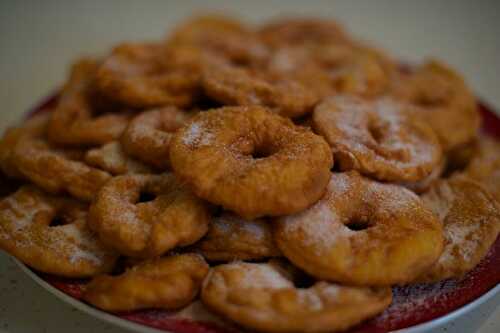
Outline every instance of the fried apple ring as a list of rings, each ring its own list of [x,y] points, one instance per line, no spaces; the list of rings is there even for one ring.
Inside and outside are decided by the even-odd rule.
[[[433,59],[409,74],[402,74],[401,79],[395,82],[393,92],[395,96],[419,106],[414,113],[433,128],[443,147],[444,151],[448,151],[473,139],[479,129],[481,120],[474,96],[460,75],[446,65]]]
[[[202,301],[212,310],[247,328],[268,332],[335,332],[345,330],[381,312],[388,307],[392,300],[391,288],[348,287],[325,282],[318,282],[308,288],[296,288],[289,274],[276,265],[263,263],[259,264],[236,262],[230,264],[220,265],[212,269],[204,283],[201,294]]]
[[[486,255],[500,232],[500,207],[487,191],[483,189],[480,185],[466,177],[460,176],[454,176],[447,180],[442,180],[429,191],[422,196],[423,203],[438,215],[444,227],[445,246],[444,251],[436,263],[417,279],[420,282],[435,282],[450,278],[460,278],[475,267]]]
[[[74,152],[55,149],[43,140],[23,140],[17,144],[13,152],[13,156],[17,170],[26,178],[46,191],[55,194],[68,193],[78,199],[86,201],[91,201],[94,197],[101,186],[108,181],[111,177],[109,173],[90,167],[78,160],[72,160],[72,157],[80,155],[79,151]]]
[[[227,107],[199,113],[184,127],[175,134],[170,149],[170,158],[173,170],[189,185],[198,196],[232,211],[245,218],[250,219],[267,215],[277,216],[301,211],[319,199],[324,192],[330,176],[330,169],[333,163],[329,147],[323,139],[305,128],[293,125],[291,121],[276,115],[264,108],[253,105],[253,107]]]
[[[500,145],[497,140],[486,136],[482,136],[479,138],[477,150],[474,154],[470,163],[465,170],[465,174],[469,177],[479,182],[493,195],[496,200],[500,203]]]
[[[114,175],[128,174],[131,173],[147,174],[152,173],[151,168],[141,162],[134,159],[126,154],[124,151],[121,142],[113,141],[102,146],[102,147],[91,149],[86,152],[84,159],[86,163],[90,165],[108,172]]]
[[[211,98],[226,105],[235,105],[239,106],[252,105],[259,105],[268,107],[275,110],[281,115],[294,118],[302,116],[310,112],[318,100],[318,98],[315,94],[300,83],[288,78],[285,80],[274,80],[266,79],[265,75],[258,75],[258,73],[251,73],[246,69],[221,63],[212,63],[205,67],[202,79],[203,91]]]
[[[13,152],[18,142],[24,139],[36,138],[45,136],[47,125],[49,118],[48,114],[43,114],[37,115],[29,119],[17,127],[8,128],[0,141],[0,169],[8,176],[14,178],[23,178],[22,174],[20,174],[15,165],[13,158]]]
[[[441,254],[443,247],[443,235],[442,226],[432,212],[424,207],[417,195],[401,186],[380,183],[361,176],[356,171],[345,173],[333,173],[326,194],[312,207],[298,214],[280,218],[275,225],[274,236],[278,247],[286,257],[299,267],[317,278],[355,285],[385,285],[402,284],[412,281],[434,263]]]
[[[338,94],[350,94],[358,96],[371,98],[382,95],[388,90],[396,69],[394,62],[387,56],[374,48],[358,44],[321,44],[317,45],[286,47],[278,49],[269,60],[268,70],[273,76],[285,79],[294,80],[309,88],[322,98]]]
[[[190,71],[185,68],[176,66],[170,62],[169,49],[162,43],[127,43],[116,46],[99,68],[95,79],[101,92],[110,98],[130,107],[139,108],[149,108],[168,105],[183,107],[192,104],[197,94],[199,77],[199,73]]]
[[[238,21],[219,15],[207,15],[197,17],[180,26],[170,37],[167,42],[168,46],[173,49],[188,46],[195,48],[203,53],[212,55],[218,58],[222,58],[236,64],[252,66],[264,62],[269,53],[265,45],[261,42],[256,33]]]
[[[90,209],[89,226],[98,233],[102,241],[127,256],[142,258],[147,258],[159,256],[178,246],[185,246],[194,243],[204,236],[208,229],[209,213],[206,204],[191,193],[170,174],[162,175],[124,175],[113,178],[101,189]],[[142,202],[141,194],[154,197],[154,199]]]
[[[346,44],[352,42],[340,25],[336,22],[332,20],[318,19],[304,17],[302,18],[285,18],[270,22],[261,27],[258,33],[261,39],[268,45],[275,48],[279,48],[290,45],[296,45],[303,46],[313,44],[319,45],[330,44]]]
[[[210,224],[208,232],[204,238],[195,245],[195,249],[201,253],[207,260],[215,261],[256,260],[281,256],[281,252],[277,249],[272,236],[271,227],[269,222],[261,219],[253,220],[245,220],[233,214],[225,213],[223,215],[213,218]]]
[[[158,308],[170,310],[182,308],[190,303],[195,298],[208,271],[209,267],[201,256],[193,254],[183,254],[150,260],[136,265],[117,276],[102,275],[94,278],[86,287],[83,295],[83,299],[93,305],[106,311],[132,311],[141,309]]]
[[[332,148],[335,160],[342,171],[353,169],[380,180],[415,182],[427,177],[441,161],[442,153],[439,143],[431,128],[424,123],[416,119],[406,112],[407,105],[402,104],[389,98],[368,101],[355,97],[346,95],[329,98],[317,106],[313,114],[313,127],[315,131],[324,136]]]
[[[75,63],[72,68],[69,79],[63,89],[56,107],[51,114],[51,118],[48,127],[48,137],[50,141],[57,144],[75,146],[88,146],[101,145],[117,139],[121,134],[128,123],[129,115],[125,114],[111,113],[101,113],[97,104],[102,102],[103,98],[95,91],[94,83],[96,73],[99,63],[91,59],[84,59]],[[99,107],[108,111],[112,108],[107,105]]]
[[[68,277],[89,277],[98,274],[108,272],[112,269],[117,258],[117,254],[106,248],[88,228],[86,223],[87,213],[87,206],[71,199],[47,195],[33,186],[24,186],[16,192],[0,201],[0,247],[34,269],[51,274]],[[52,221],[60,219],[61,225],[51,226]]]
[[[121,140],[124,149],[127,153],[143,162],[160,170],[164,170],[168,168],[169,164],[169,152],[170,142],[174,132],[182,126],[188,120],[191,115],[173,107],[168,107],[160,109],[147,111],[136,116],[130,123],[124,133]]]

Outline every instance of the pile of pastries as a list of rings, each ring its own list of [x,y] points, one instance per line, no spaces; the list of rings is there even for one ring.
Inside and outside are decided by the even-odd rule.
[[[70,278],[88,278],[82,299],[98,308],[113,312],[155,308],[179,310],[199,298],[209,310],[243,327],[270,332],[331,332],[345,330],[380,313],[392,303],[391,286],[461,278],[484,258],[500,232],[500,144],[478,132],[481,120],[473,94],[460,75],[437,59],[406,68],[385,53],[349,35],[333,21],[308,18],[279,19],[256,27],[222,16],[200,16],[183,23],[164,40],[118,44],[105,56],[76,60],[54,106],[5,131],[0,143],[1,194],[0,209],[0,247],[37,271]]]

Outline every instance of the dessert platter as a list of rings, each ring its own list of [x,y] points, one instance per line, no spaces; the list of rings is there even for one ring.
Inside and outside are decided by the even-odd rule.
[[[498,294],[500,278],[500,120],[490,108],[478,102],[460,73],[436,58],[413,66],[402,65],[388,54],[352,36],[334,21],[309,18],[282,18],[255,27],[226,16],[194,16],[162,40],[119,44],[105,55],[76,60],[63,87],[16,126],[8,129],[0,140],[0,249],[10,254],[25,273],[56,296],[95,317],[138,332],[211,333],[251,331],[272,332],[425,332],[472,310]]]

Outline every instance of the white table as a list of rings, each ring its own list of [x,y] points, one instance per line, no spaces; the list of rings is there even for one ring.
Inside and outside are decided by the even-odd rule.
[[[91,0],[76,2],[52,1],[0,1],[0,130],[17,120],[30,107],[63,82],[67,68],[71,61],[84,54],[104,54],[110,46],[122,40],[138,40],[159,38],[170,28],[194,11],[208,9],[208,2],[186,0],[178,1],[105,1]],[[500,108],[500,39],[497,35],[500,31],[500,1],[341,1],[255,1],[210,1],[210,8],[228,11],[250,21],[256,21],[280,14],[297,13],[335,17],[345,24],[351,31],[365,39],[370,40],[401,58],[411,61],[420,61],[429,56],[439,57],[460,69],[476,92],[490,103]],[[0,332],[12,333],[53,332],[119,332],[119,330],[76,311],[37,286],[12,264],[6,255],[0,253]],[[452,323],[439,332],[470,332],[491,333],[500,331],[500,296],[473,313]]]

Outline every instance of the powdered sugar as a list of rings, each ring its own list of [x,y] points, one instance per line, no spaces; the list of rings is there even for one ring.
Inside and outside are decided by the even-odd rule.
[[[289,280],[276,268],[268,264],[255,264],[249,263],[237,262],[225,266],[225,269],[236,270],[240,271],[243,278],[238,281],[238,288],[242,288],[275,289],[292,288],[294,287],[293,283]]]
[[[413,120],[409,119],[399,103],[389,98],[382,98],[373,102],[369,102],[353,97],[340,95],[328,100],[318,107],[314,117],[320,132],[327,138],[334,151],[351,154],[353,160],[364,161],[355,168],[374,174],[385,172],[384,176],[399,179],[412,176],[418,172],[415,168],[427,168],[437,162],[440,155],[440,147],[427,132],[420,127],[413,124]]]
[[[82,261],[90,262],[93,264],[98,265],[102,262],[101,260],[96,254],[89,251],[85,251],[77,247],[73,247],[73,252],[72,250],[69,254],[68,252],[70,263],[75,264],[76,264]]]
[[[193,145],[195,141],[197,141],[199,138],[201,134],[201,129],[200,124],[196,123],[193,123],[189,128],[186,133],[186,134],[183,138],[183,143],[187,145]]]
[[[99,168],[114,174],[139,173],[147,173],[151,172],[150,168],[138,161],[130,157],[124,152],[120,143],[118,142],[111,142],[101,147],[89,150],[85,156],[85,160],[88,164]]]
[[[35,217],[39,212],[44,211],[48,211],[51,209],[50,206],[42,201],[36,202],[33,200],[26,202],[21,203],[13,197],[9,197],[4,199],[4,203],[5,203],[10,207],[2,212],[5,219],[9,221],[13,232],[17,232],[23,229],[32,224]]]
[[[298,233],[302,234],[306,245],[309,245],[320,252],[327,251],[341,239],[351,237],[355,232],[350,230],[340,222],[339,218],[329,206],[327,201],[320,201],[312,207],[298,214],[286,217],[283,222],[285,235],[290,235]]]
[[[311,289],[309,290],[297,290],[298,300],[302,305],[304,307],[309,311],[321,311],[323,308],[323,302],[319,295],[318,294],[314,292],[315,291]]]
[[[225,232],[230,234],[231,238],[233,236],[236,238],[241,237],[241,233],[247,234],[251,235],[253,239],[261,239],[265,238],[266,231],[263,220],[246,220],[239,217],[235,215],[231,215],[227,214],[220,217],[215,223],[217,223],[217,226]]]
[[[439,187],[435,187],[429,191],[429,192],[422,196],[422,199],[425,205],[435,213],[438,217],[440,221],[444,221],[455,201],[455,195],[450,185],[446,182],[441,182]]]
[[[50,243],[48,247],[55,251],[60,251],[62,256],[66,256],[71,264],[77,264],[83,261],[88,262],[94,265],[99,265],[102,261],[100,257],[103,255],[103,250],[98,247],[99,242],[92,234],[81,228],[87,228],[82,220],[80,223],[73,223],[47,230],[47,238]]]
[[[432,307],[438,304],[446,303],[447,299],[456,288],[456,281],[452,280],[446,280],[435,284],[423,284],[401,287],[397,287],[394,291],[393,301],[389,309],[382,313],[376,320],[380,322],[387,322],[389,327],[392,321],[401,321],[403,318],[408,317],[423,316],[430,305]]]
[[[330,284],[331,285],[325,286],[327,287],[322,288],[321,292],[322,294],[323,295],[329,299],[336,299],[339,295],[339,293],[341,289],[339,286]]]
[[[444,264],[449,263],[456,260],[454,256],[458,255],[468,263],[472,260],[471,256],[475,253],[475,250],[481,239],[480,235],[477,234],[480,225],[473,223],[464,224],[456,223],[445,224],[444,234],[446,239],[446,245],[444,251],[439,260],[439,263]]]
[[[351,182],[346,174],[335,174],[335,176],[332,176],[329,182],[327,187],[327,191],[329,196],[340,196],[347,193],[352,190],[352,186]]]
[[[187,131],[182,140],[184,144],[191,146],[193,145],[204,146],[210,145],[213,141],[214,137],[214,134],[209,132],[204,128],[202,123],[194,122],[188,127]]]

